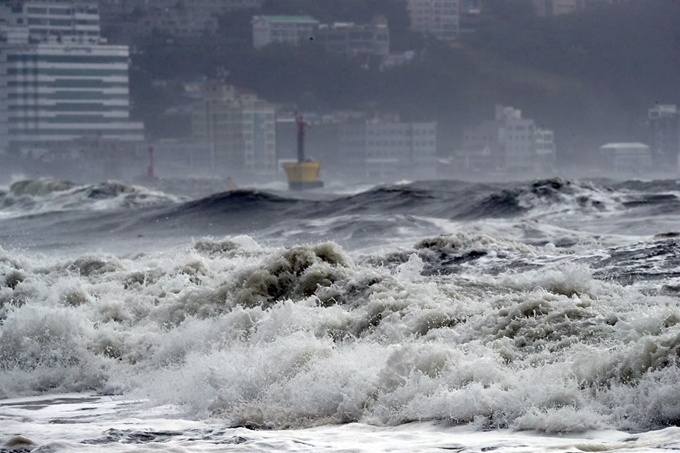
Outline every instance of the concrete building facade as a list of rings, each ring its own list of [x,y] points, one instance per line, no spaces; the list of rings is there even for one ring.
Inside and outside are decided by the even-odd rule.
[[[482,173],[495,172],[529,174],[549,170],[554,166],[556,155],[553,131],[538,128],[533,120],[523,118],[521,111],[512,107],[502,106],[496,106],[494,120],[486,120],[465,132],[461,151],[457,153],[456,159],[462,170]]]
[[[143,124],[130,121],[129,114],[128,48],[124,46],[69,46],[49,44],[27,44],[0,47],[0,135],[6,142],[0,144],[11,152],[46,150],[52,144],[86,137],[111,140],[132,141],[143,141]]]
[[[103,45],[100,34],[97,0],[18,0],[0,6],[0,133],[0,147],[14,154],[40,154],[75,140],[141,142],[144,138],[142,123],[130,121],[129,80],[129,51],[127,47]]]
[[[276,108],[250,93],[243,92],[232,86],[226,85],[207,86],[202,99],[195,101],[192,117],[192,133],[195,140],[210,144],[214,168],[226,171],[245,171],[257,174],[272,174],[276,172],[276,131],[275,120]]]
[[[344,161],[345,168],[352,168],[356,175],[365,178],[395,179],[406,176],[417,179],[430,179],[436,176],[437,153],[437,124],[433,122],[425,123],[406,123],[376,119],[339,125],[338,144],[338,154]]]
[[[0,3],[0,22],[9,27],[27,28],[31,43],[43,42],[64,43],[83,43],[98,44],[100,40],[100,27],[99,8],[97,0],[59,0],[55,1],[43,0],[16,0]]]
[[[292,45],[297,45],[303,40],[309,40],[314,39],[316,29],[319,25],[319,21],[309,16],[254,16],[252,20],[253,40],[253,44],[254,48],[261,48],[272,43],[278,43]]]
[[[649,146],[641,143],[610,143],[600,147],[600,155],[602,164],[604,169],[611,171],[620,175],[640,175],[652,169],[652,155]]]
[[[315,32],[314,38],[330,52],[349,55],[369,55],[388,56],[390,52],[390,37],[387,19],[376,19],[371,24],[337,23],[330,25],[325,24],[319,25]]]
[[[410,18],[411,29],[432,36],[442,41],[451,42],[458,40],[460,32],[460,9],[459,0],[408,0],[407,6]]]

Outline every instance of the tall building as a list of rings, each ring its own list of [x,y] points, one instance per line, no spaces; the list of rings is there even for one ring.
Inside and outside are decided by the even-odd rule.
[[[407,6],[410,17],[411,29],[426,34],[433,36],[438,39],[449,42],[457,41],[460,33],[460,9],[459,0],[408,0]]]
[[[249,93],[240,91],[235,87],[227,85],[214,85],[206,87],[202,99],[195,101],[192,117],[192,131],[194,139],[200,142],[207,143],[211,146],[214,168],[220,171],[245,171],[261,174],[273,174],[276,170],[276,154],[275,107]]]
[[[553,131],[537,128],[534,120],[523,118],[520,110],[511,107],[501,106],[496,106],[494,120],[487,120],[465,132],[462,149],[457,156],[462,170],[468,171],[491,172],[532,173],[552,169],[556,158]]]
[[[314,37],[316,41],[322,45],[330,52],[349,55],[369,55],[388,56],[390,52],[390,38],[387,20],[383,18],[373,20],[372,24],[336,23],[331,25],[323,24],[316,29]]]
[[[347,123],[340,125],[338,137],[339,142],[338,155],[343,159],[345,168],[351,168],[353,173],[364,178],[380,178],[391,179],[405,177],[420,179],[432,179],[436,174],[437,124],[433,122],[429,123],[404,123],[393,120],[376,119]]]
[[[127,47],[102,45],[98,32],[96,2],[80,0],[32,1],[12,1],[11,11],[4,10],[4,24],[0,26],[0,146],[12,153],[33,153],[46,151],[63,143],[84,138],[100,140],[127,141],[143,141],[143,124],[129,121],[129,53]],[[39,22],[27,20],[42,16]]]
[[[676,105],[658,105],[648,111],[648,121],[650,133],[650,146],[654,167],[658,170],[677,169],[679,165],[680,151],[680,111]]]
[[[310,16],[254,16],[252,20],[253,38],[253,44],[254,48],[260,48],[273,43],[280,43],[292,45],[297,45],[303,40],[308,40],[313,39],[316,30],[320,22]]]
[[[98,44],[100,39],[100,24],[97,0],[11,0],[0,4],[0,21],[9,27],[16,27],[28,29],[31,42],[42,42],[79,43],[86,42]]]

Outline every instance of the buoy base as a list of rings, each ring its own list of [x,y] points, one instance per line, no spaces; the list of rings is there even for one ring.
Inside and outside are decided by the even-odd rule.
[[[286,172],[290,190],[303,190],[323,187],[323,182],[319,181],[318,177],[321,165],[320,162],[312,161],[304,161],[306,162],[294,163],[284,163],[283,167]]]
[[[293,181],[289,182],[289,189],[292,190],[305,190],[323,187],[324,185],[325,184],[321,181],[307,182],[291,182]]]

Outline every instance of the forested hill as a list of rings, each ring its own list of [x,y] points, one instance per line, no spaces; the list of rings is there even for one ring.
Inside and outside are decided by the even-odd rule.
[[[298,47],[272,46],[255,52],[250,46],[250,11],[223,16],[218,36],[208,36],[199,44],[187,45],[156,34],[139,48],[144,51],[133,58],[132,88],[136,116],[147,121],[150,133],[160,136],[183,130],[158,115],[169,106],[182,101],[172,87],[153,88],[150,81],[226,75],[227,82],[250,88],[270,102],[298,104],[303,109],[359,109],[396,111],[406,120],[437,120],[440,125],[440,154],[447,155],[460,138],[463,129],[492,114],[494,103],[513,105],[540,124],[555,130],[562,157],[583,158],[595,147],[607,141],[646,140],[645,120],[647,109],[658,103],[680,103],[680,2],[676,0],[633,0],[552,18],[534,18],[526,0],[486,0],[484,15],[476,33],[464,37],[462,46],[453,48],[410,32],[404,0],[269,0],[261,14],[310,14],[325,22],[363,19],[380,13],[389,19],[394,50],[418,49],[418,59],[411,65],[380,72],[377,62],[367,58],[354,59],[330,54],[312,41]]]

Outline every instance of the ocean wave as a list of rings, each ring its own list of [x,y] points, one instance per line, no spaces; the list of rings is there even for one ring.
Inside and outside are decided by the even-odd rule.
[[[286,194],[275,194],[260,190],[246,189],[220,193],[180,204],[171,210],[174,216],[209,216],[245,213],[257,214],[272,210],[287,216],[302,218],[323,218],[371,213],[413,215],[465,220],[489,218],[509,218],[528,215],[563,213],[570,210],[582,215],[595,215],[599,213],[649,205],[666,205],[678,202],[675,193],[662,193],[662,188],[678,188],[665,182],[651,191],[634,190],[639,184],[610,186],[587,182],[553,178],[528,182],[487,184],[456,181],[428,181],[388,186],[379,186],[357,194],[341,196],[326,194],[321,198],[300,198]],[[7,192],[1,194],[4,207],[16,205],[31,208],[43,204],[68,204],[70,199],[72,207],[88,208],[88,202],[98,209],[128,207],[163,201],[182,202],[180,198],[138,186],[113,181],[83,186],[66,181],[50,180],[26,180],[13,183]],[[101,200],[127,200],[120,203],[95,203]]]
[[[559,432],[598,428],[647,429],[676,424],[679,405],[677,386],[680,327],[677,299],[597,277],[597,270],[570,254],[496,237],[460,234],[421,239],[396,266],[383,265],[380,252],[373,257],[355,256],[332,242],[270,248],[244,236],[196,240],[190,247],[120,256],[96,252],[73,258],[57,258],[0,249],[0,397],[89,390],[151,399],[152,404],[174,404],[196,417],[223,417],[228,425],[268,428],[302,427],[359,421],[387,426],[429,419],[451,424],[472,423],[481,429],[504,427]],[[489,274],[481,262],[449,274],[427,272],[428,261],[464,257],[474,251],[486,253],[479,257],[507,270]],[[544,260],[539,267],[509,267],[519,256],[535,263],[548,251],[561,260]]]
[[[44,196],[56,192],[61,192],[69,190],[76,186],[74,183],[68,181],[54,180],[21,180],[13,183],[10,187],[10,192],[15,196],[29,195],[32,196]]]
[[[13,183],[6,192],[0,192],[0,206],[5,217],[12,217],[59,211],[78,210],[107,211],[153,206],[180,202],[180,198],[138,186],[131,185],[115,181],[110,181],[88,185],[78,185],[70,181],[52,180],[21,180]]]

